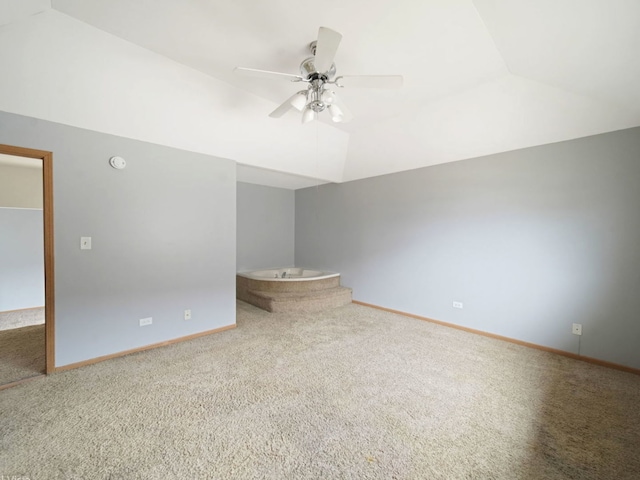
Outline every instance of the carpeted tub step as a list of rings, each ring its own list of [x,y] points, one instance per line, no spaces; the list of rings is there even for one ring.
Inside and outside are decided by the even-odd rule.
[[[295,292],[270,292],[250,290],[247,292],[250,297],[251,303],[270,312],[278,313],[283,312],[305,312],[320,311],[329,308],[333,308],[351,303],[352,299],[352,289],[345,287],[339,286],[322,290],[301,293]]]

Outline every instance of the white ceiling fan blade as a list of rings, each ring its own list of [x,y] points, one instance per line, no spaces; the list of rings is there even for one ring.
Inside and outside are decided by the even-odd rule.
[[[279,118],[283,116],[288,111],[293,108],[293,107],[288,99],[278,107],[272,112],[269,115],[269,117],[274,118]]]
[[[234,73],[249,76],[262,78],[281,79],[288,79],[293,82],[303,81],[302,77],[298,75],[276,72],[243,67],[234,67]]]
[[[403,81],[403,77],[399,75],[349,75],[345,76],[340,76],[335,79],[336,84],[343,87],[366,88],[389,89],[399,88],[402,87]]]
[[[317,71],[321,73],[327,72],[331,68],[336,53],[342,37],[340,33],[325,27],[320,27],[317,40],[314,64]]]
[[[273,111],[269,116],[273,118],[279,118],[283,116],[286,112],[295,107],[296,109],[301,110],[303,109],[298,109],[294,102],[302,94],[307,92],[298,92],[289,98]]]

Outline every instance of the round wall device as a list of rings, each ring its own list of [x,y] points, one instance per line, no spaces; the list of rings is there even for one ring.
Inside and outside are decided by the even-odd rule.
[[[126,162],[123,158],[118,156],[115,156],[110,158],[109,162],[112,167],[116,169],[124,169],[126,166]]]

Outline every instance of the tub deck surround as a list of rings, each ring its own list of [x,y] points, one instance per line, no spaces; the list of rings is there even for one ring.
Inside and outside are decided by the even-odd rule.
[[[240,273],[236,277],[236,295],[239,299],[270,312],[303,312],[318,311],[348,304],[352,302],[352,289],[340,285],[340,275],[337,273],[297,268],[287,268],[283,269],[274,269]]]
[[[340,273],[318,271],[318,270],[307,269],[292,267],[287,268],[271,269],[239,273],[238,275],[248,278],[258,280],[268,280],[280,282],[313,281],[335,277],[339,277]]]

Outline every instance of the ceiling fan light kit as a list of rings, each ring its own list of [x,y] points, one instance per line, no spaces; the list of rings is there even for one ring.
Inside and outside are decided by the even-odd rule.
[[[302,123],[304,124],[316,119],[317,115],[317,112],[308,107],[306,107],[303,112],[302,119]]]
[[[305,59],[300,65],[300,75],[296,75],[241,67],[235,67],[234,72],[245,75],[266,78],[287,79],[292,82],[304,82],[308,84],[307,89],[299,91],[274,110],[269,116],[275,118],[279,118],[293,108],[302,112],[302,124],[307,123],[317,118],[319,113],[328,110],[333,122],[345,122],[350,120],[352,116],[339,99],[332,87],[344,87],[343,80],[351,87],[372,88],[398,88],[402,86],[402,76],[396,75],[376,75],[336,76],[336,67],[333,61],[342,37],[340,33],[325,27],[320,27],[317,41],[311,42],[309,48],[313,56]]]
[[[303,111],[305,106],[306,106],[307,100],[307,92],[308,91],[304,90],[295,94],[290,103],[295,108],[299,111]]]
[[[344,118],[344,115],[342,111],[337,105],[331,104],[328,108],[330,113],[332,117],[332,121],[335,122],[342,122]]]

